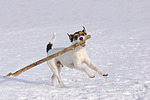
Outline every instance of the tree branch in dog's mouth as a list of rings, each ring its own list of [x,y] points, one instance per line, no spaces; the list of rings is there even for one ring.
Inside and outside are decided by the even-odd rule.
[[[31,64],[26,66],[23,68],[19,70],[14,73],[11,73],[11,72],[5,76],[4,77],[4,78],[12,76],[17,76],[23,72],[24,72],[34,67],[47,61],[58,56],[63,54],[71,50],[74,50],[77,46],[82,45],[84,45],[86,40],[92,37],[90,36],[92,35],[87,35],[85,39],[82,41],[71,46],[66,48],[61,51],[57,52],[58,53],[52,54],[52,55],[42,59]]]
[[[81,44],[82,47],[85,47],[86,45],[85,41],[84,43]]]

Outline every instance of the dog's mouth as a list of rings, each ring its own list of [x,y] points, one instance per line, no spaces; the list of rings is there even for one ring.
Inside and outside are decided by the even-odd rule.
[[[85,47],[86,45],[85,41],[84,43],[81,44],[82,47]]]

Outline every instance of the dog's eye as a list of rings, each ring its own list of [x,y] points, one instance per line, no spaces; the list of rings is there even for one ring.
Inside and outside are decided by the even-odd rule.
[[[75,36],[74,39],[77,40],[78,36]]]

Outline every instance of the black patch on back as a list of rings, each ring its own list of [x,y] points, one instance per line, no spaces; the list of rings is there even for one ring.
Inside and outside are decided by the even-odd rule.
[[[49,43],[50,44],[47,44],[46,52],[48,53],[49,50],[52,49],[53,44]]]

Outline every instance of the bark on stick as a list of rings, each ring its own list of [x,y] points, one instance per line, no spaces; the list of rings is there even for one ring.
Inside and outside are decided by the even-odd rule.
[[[36,66],[45,62],[54,58],[67,52],[71,50],[73,50],[78,46],[84,43],[87,39],[91,38],[91,35],[87,35],[85,39],[85,40],[82,41],[73,45],[66,48],[56,53],[44,58],[29,65],[28,65],[21,69],[13,73],[12,74],[11,72],[7,75],[3,77],[17,76],[26,71]]]

